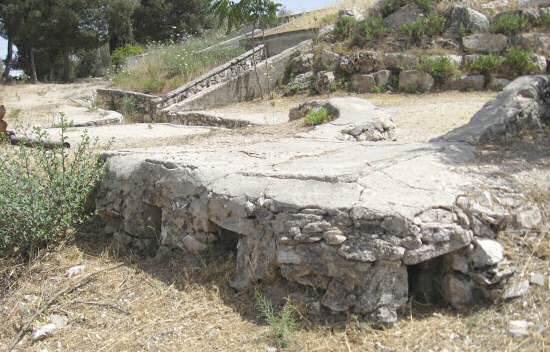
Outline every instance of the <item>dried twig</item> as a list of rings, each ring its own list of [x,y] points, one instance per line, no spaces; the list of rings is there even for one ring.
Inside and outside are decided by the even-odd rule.
[[[50,298],[46,302],[27,322],[23,324],[18,333],[8,348],[6,352],[11,352],[23,338],[27,332],[29,332],[32,324],[37,317],[41,315],[54,303],[61,297],[66,294],[70,293],[83,286],[90,282],[94,277],[103,272],[113,270],[124,265],[124,262],[116,265],[108,267],[86,275],[76,282],[58,291]]]

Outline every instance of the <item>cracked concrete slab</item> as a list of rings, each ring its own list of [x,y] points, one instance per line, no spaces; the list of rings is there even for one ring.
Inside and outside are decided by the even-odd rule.
[[[280,276],[303,285],[314,287],[324,292],[321,304],[334,312],[346,311],[394,320],[396,309],[407,302],[409,285],[408,267],[429,262],[451,254],[469,258],[468,248],[475,245],[476,237],[494,238],[507,217],[507,212],[484,206],[478,191],[488,188],[487,176],[476,169],[474,147],[467,143],[443,141],[403,144],[398,141],[361,142],[343,137],[342,131],[351,127],[391,120],[387,115],[369,103],[355,97],[328,100],[340,111],[337,120],[292,137],[241,145],[204,148],[188,146],[180,148],[118,151],[106,155],[108,173],[97,195],[96,207],[108,224],[107,229],[125,246],[152,253],[163,247],[175,247],[191,255],[212,245],[203,238],[219,238],[229,231],[238,237],[236,276],[231,286],[241,290],[260,280],[267,282]],[[469,272],[461,277],[474,289]],[[455,275],[443,267],[437,275]],[[444,297],[452,302],[454,297]]]

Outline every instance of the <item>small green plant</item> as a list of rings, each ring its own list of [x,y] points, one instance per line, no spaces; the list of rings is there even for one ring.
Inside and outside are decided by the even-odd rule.
[[[145,48],[137,45],[128,44],[118,48],[113,52],[112,57],[112,63],[117,67],[123,66],[125,62],[128,57],[135,56],[145,53]]]
[[[541,11],[540,21],[539,22],[539,26],[545,29],[550,29],[550,11]]]
[[[87,134],[83,135],[80,143],[72,149],[62,148],[46,149],[41,142],[48,137],[43,130],[35,128],[33,132],[33,147],[0,146],[3,150],[0,154],[0,215],[0,253],[25,257],[32,257],[42,248],[62,239],[74,228],[88,218],[90,214],[86,206],[90,196],[104,173],[103,166],[94,151],[98,147],[97,142],[92,141]],[[66,142],[65,128],[61,127],[61,141]]]
[[[120,111],[125,118],[127,118],[131,119],[135,117],[139,114],[138,102],[137,101],[134,97],[128,96],[124,96],[121,101],[120,107]]]
[[[384,93],[387,92],[387,88],[385,87],[381,87],[378,86],[374,87],[371,91],[371,93],[378,94]]]
[[[368,42],[374,41],[384,36],[389,30],[385,25],[381,16],[374,16],[367,19],[363,21],[357,23],[353,36],[352,40],[354,44],[361,46]]]
[[[432,13],[423,19],[410,23],[401,26],[400,30],[402,34],[410,43],[419,44],[423,37],[433,37],[438,35],[442,33],[444,29],[445,21],[444,17],[436,13]]]
[[[270,300],[261,294],[262,293],[256,292],[256,302],[258,311],[269,327],[272,333],[276,343],[281,348],[287,348],[291,342],[292,336],[298,328],[298,323],[296,317],[296,310],[290,301],[287,302],[282,309],[278,313]]]
[[[511,35],[519,33],[528,30],[530,25],[528,17],[524,15],[512,13],[505,13],[497,17],[491,24],[490,28],[493,33],[499,33],[507,35]]]
[[[322,124],[327,122],[331,120],[329,110],[324,107],[318,107],[320,108],[315,108],[309,111],[305,118],[305,124],[309,126],[314,126]]]
[[[354,17],[348,16],[341,16],[337,21],[333,33],[338,40],[344,40],[350,38],[355,29],[357,25],[357,21]]]
[[[468,65],[468,70],[473,73],[477,73],[489,77],[495,74],[501,70],[502,65],[504,61],[504,58],[493,54],[487,55],[482,55],[475,59],[472,63]]]
[[[529,74],[533,72],[537,69],[533,56],[532,52],[518,48],[513,47],[507,50],[505,57],[503,61],[503,67],[505,67],[507,72],[514,76],[518,76],[525,75]]]
[[[426,57],[421,59],[418,69],[424,72],[428,73],[433,77],[436,84],[441,85],[447,81],[456,77],[459,73],[458,67],[456,63],[448,57],[442,56],[444,57]]]
[[[398,9],[406,4],[406,0],[385,0],[382,4],[381,8],[380,10],[383,17],[386,17],[397,11]]]

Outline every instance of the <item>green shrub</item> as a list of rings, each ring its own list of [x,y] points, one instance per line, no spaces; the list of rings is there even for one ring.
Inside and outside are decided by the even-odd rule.
[[[384,24],[383,19],[379,16],[375,16],[368,19],[357,23],[356,28],[353,34],[353,43],[361,46],[368,42],[374,41],[382,37],[389,30]]]
[[[124,64],[127,58],[132,56],[136,56],[144,53],[146,48],[136,45],[128,44],[118,48],[113,52],[112,57],[112,64],[118,67]]]
[[[456,77],[459,73],[457,65],[454,61],[447,57],[426,57],[421,59],[418,69],[424,72],[428,73],[433,77],[435,82],[439,85],[441,85],[447,81]]]
[[[278,313],[270,300],[259,293],[256,293],[257,308],[259,311],[261,316],[266,322],[272,333],[276,343],[281,348],[286,348],[289,346],[292,336],[298,328],[298,323],[295,314],[296,310],[289,301],[288,301]]]
[[[319,107],[321,108],[316,108],[309,111],[305,118],[305,124],[309,126],[313,126],[322,124],[327,122],[331,120],[329,111],[325,108],[323,107]]]
[[[520,14],[508,13],[504,13],[496,18],[491,24],[490,28],[493,33],[501,33],[507,35],[511,35],[519,33],[528,29],[529,27],[529,21],[528,17]]]
[[[406,0],[385,0],[382,5],[380,10],[383,17],[386,17],[397,11],[398,9],[406,4]]]
[[[433,37],[438,35],[442,33],[444,29],[445,21],[444,17],[436,13],[432,13],[423,19],[410,23],[401,26],[400,30],[403,36],[411,43],[419,44],[423,37]]]
[[[32,148],[1,145],[0,162],[0,225],[0,251],[8,255],[33,256],[41,248],[62,239],[76,226],[85,220],[90,214],[86,210],[86,205],[92,192],[103,175],[103,167],[93,150],[98,147],[85,133],[80,143],[72,150],[61,148],[49,150],[37,144]],[[39,141],[45,139],[46,133],[36,128],[32,133],[37,136]],[[66,141],[65,128],[61,127],[61,140]]]
[[[348,16],[341,16],[337,21],[333,33],[338,39],[343,40],[350,38],[355,29],[357,25],[357,21],[354,17]]]
[[[541,11],[541,15],[539,23],[539,26],[545,29],[550,29],[550,11]]]
[[[537,69],[533,56],[532,52],[518,48],[511,48],[507,50],[505,57],[503,61],[503,66],[510,75],[514,77],[529,74],[533,72]]]
[[[473,73],[482,74],[486,76],[490,76],[499,72],[503,64],[504,58],[493,54],[487,55],[482,55],[474,60],[471,64],[468,65],[468,70]]]

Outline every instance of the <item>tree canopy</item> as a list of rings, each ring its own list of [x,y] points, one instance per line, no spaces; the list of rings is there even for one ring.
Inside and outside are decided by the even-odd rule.
[[[111,52],[123,45],[136,42],[145,43],[149,41],[163,41],[177,38],[186,34],[195,34],[206,28],[211,27],[210,0],[0,0],[0,35],[7,37],[10,49],[12,43],[19,48],[18,63],[33,77],[47,77],[51,80],[62,79],[66,81],[70,79],[75,60],[86,52],[93,56],[97,48],[108,45]],[[6,71],[8,72],[14,60],[11,50],[6,61]]]

